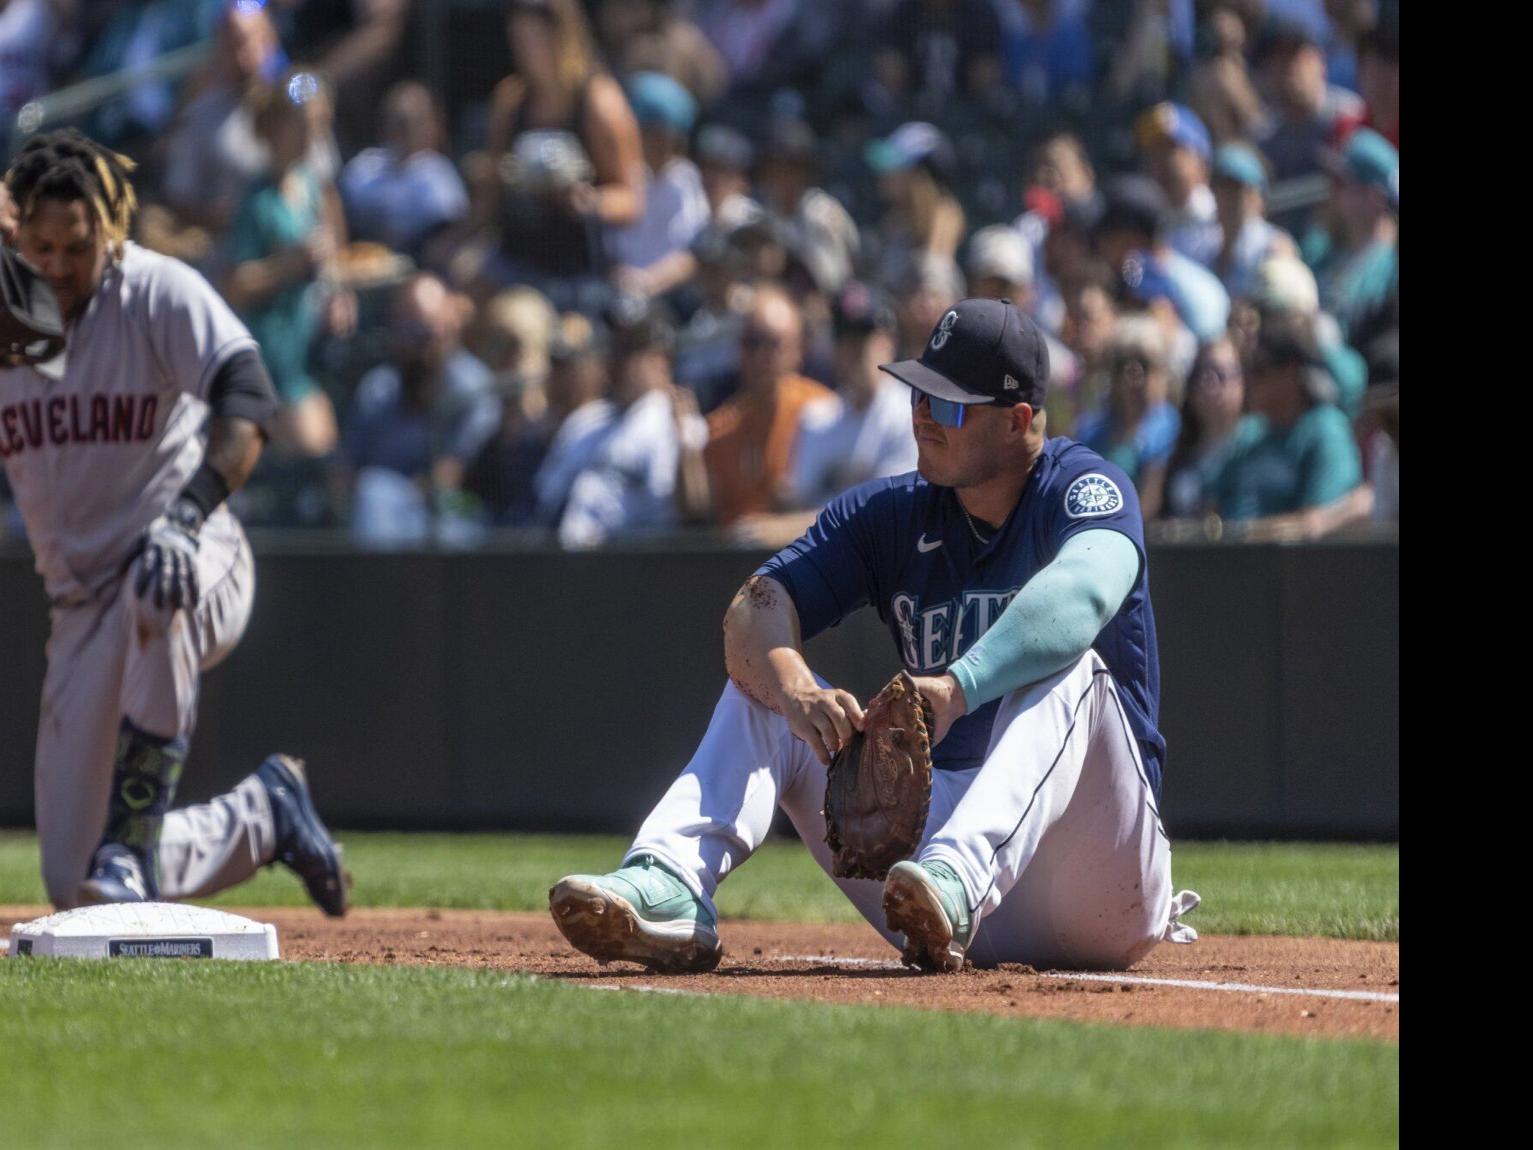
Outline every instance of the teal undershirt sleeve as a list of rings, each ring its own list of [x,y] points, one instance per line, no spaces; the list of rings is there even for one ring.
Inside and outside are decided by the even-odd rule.
[[[947,668],[962,687],[969,712],[1011,691],[1063,670],[1082,656],[1116,613],[1132,589],[1139,571],[1140,555],[1134,542],[1121,533],[1107,528],[1084,531],[1068,539],[1056,557],[1025,584],[990,629],[961,658]]]

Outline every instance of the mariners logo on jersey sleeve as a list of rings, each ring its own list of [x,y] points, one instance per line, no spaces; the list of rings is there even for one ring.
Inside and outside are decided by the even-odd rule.
[[[1107,516],[1115,513],[1123,507],[1124,500],[1120,489],[1112,479],[1100,473],[1091,473],[1078,478],[1069,486],[1065,499],[1066,514],[1073,519]]]

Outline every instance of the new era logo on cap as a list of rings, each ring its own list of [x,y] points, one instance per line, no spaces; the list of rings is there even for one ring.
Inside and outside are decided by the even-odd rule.
[[[1034,321],[1007,300],[964,299],[942,316],[920,358],[879,366],[885,371],[921,392],[961,404],[992,404],[1010,406],[1025,402],[1036,409],[1043,404],[1049,370],[1048,352],[1044,337]]]

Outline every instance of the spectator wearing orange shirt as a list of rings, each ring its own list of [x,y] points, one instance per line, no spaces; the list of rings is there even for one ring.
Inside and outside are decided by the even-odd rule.
[[[781,509],[801,409],[810,402],[831,397],[830,390],[799,374],[803,350],[803,321],[797,305],[781,287],[769,286],[757,289],[741,338],[740,387],[734,396],[708,416],[709,440],[704,452],[716,521],[747,541],[751,539],[750,522]]]

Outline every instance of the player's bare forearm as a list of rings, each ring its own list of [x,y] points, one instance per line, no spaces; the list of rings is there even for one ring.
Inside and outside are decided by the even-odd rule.
[[[210,425],[205,462],[223,478],[230,492],[237,491],[245,484],[260,458],[264,443],[264,438],[257,424],[249,420],[237,417],[214,417]]]
[[[783,700],[789,691],[815,685],[814,678],[801,653],[796,609],[783,587],[774,580],[760,575],[749,578],[737,593],[724,617],[725,663],[730,678],[741,691],[776,712],[783,713]]]
[[[767,576],[754,576],[741,587],[724,618],[726,668],[732,682],[744,694],[786,718],[793,733],[805,742],[824,765],[861,727],[864,714],[856,698],[848,692],[820,686],[802,655],[799,621],[796,608],[783,586]]]

